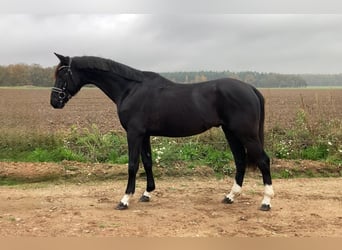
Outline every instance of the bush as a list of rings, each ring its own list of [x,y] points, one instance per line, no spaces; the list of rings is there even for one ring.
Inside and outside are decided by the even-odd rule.
[[[327,160],[332,161],[338,164],[342,164],[342,150],[341,146],[342,136],[342,130],[341,123],[338,119],[329,121],[321,121],[313,125],[308,121],[307,114],[303,110],[299,110],[297,113],[295,125],[293,127],[285,128],[276,127],[267,132],[266,133],[266,147],[273,157],[284,159],[296,159],[319,160]]]
[[[232,173],[232,168],[230,164],[233,158],[227,144],[224,146],[219,142],[220,138],[218,137],[210,142],[207,141],[207,137],[202,135],[203,136],[197,136],[173,139],[169,138],[153,137],[152,140],[152,149],[154,162],[158,166],[168,168],[172,168],[176,162],[184,164],[193,169],[195,166],[204,165],[211,167],[215,172],[225,174]]]
[[[96,162],[127,163],[127,158],[124,158],[123,155],[127,155],[128,151],[125,138],[123,135],[112,133],[102,134],[97,126],[93,125],[90,129],[84,129],[83,131],[79,131],[76,127],[73,127],[69,135],[64,141],[65,147],[69,149],[77,155],[81,155],[85,161]]]

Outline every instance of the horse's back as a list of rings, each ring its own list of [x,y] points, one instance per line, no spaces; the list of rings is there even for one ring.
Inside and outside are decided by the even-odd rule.
[[[215,86],[206,84],[171,84],[157,87],[153,89],[149,89],[149,96],[153,96],[153,100],[150,100],[150,119],[154,123],[150,125],[153,129],[157,124],[157,129],[156,133],[160,133],[160,135],[173,136],[186,136],[200,133],[214,126],[221,126],[221,121],[217,112]]]

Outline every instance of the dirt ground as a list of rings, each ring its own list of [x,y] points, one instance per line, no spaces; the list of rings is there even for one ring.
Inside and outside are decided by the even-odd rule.
[[[240,237],[273,236],[289,237],[298,236],[335,236],[340,237],[342,233],[342,178],[278,179],[274,180],[274,187],[276,195],[272,202],[273,206],[271,212],[263,212],[258,210],[262,197],[263,188],[261,180],[249,177],[245,181],[242,195],[231,205],[222,204],[221,200],[233,182],[232,178],[218,180],[214,178],[196,177],[185,178],[160,178],[156,180],[157,188],[150,203],[138,203],[138,198],[144,190],[145,181],[142,177],[137,180],[137,193],[131,200],[129,209],[124,211],[118,211],[113,208],[122,197],[126,184],[125,180],[79,183],[39,183],[0,187],[0,236],[144,236],[217,237],[236,236]]]

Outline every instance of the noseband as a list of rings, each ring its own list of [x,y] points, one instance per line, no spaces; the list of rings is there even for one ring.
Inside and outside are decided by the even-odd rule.
[[[58,93],[58,97],[60,102],[64,102],[70,99],[72,96],[67,89],[68,83],[68,82],[69,81],[65,80],[63,85],[62,88],[54,87],[52,87],[52,92]],[[72,75],[71,66],[72,58],[70,57],[69,63],[66,67],[66,65],[62,66],[57,69],[57,72],[65,68],[67,68],[67,72],[66,73],[71,80],[72,80]]]

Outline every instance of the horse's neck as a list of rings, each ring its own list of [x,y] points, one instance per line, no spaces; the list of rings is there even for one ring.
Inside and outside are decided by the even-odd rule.
[[[102,73],[104,72],[100,73],[89,74],[89,79],[86,80],[90,82],[96,86],[104,92],[114,103],[118,104],[120,101],[123,95],[131,88],[133,83],[113,73]]]

